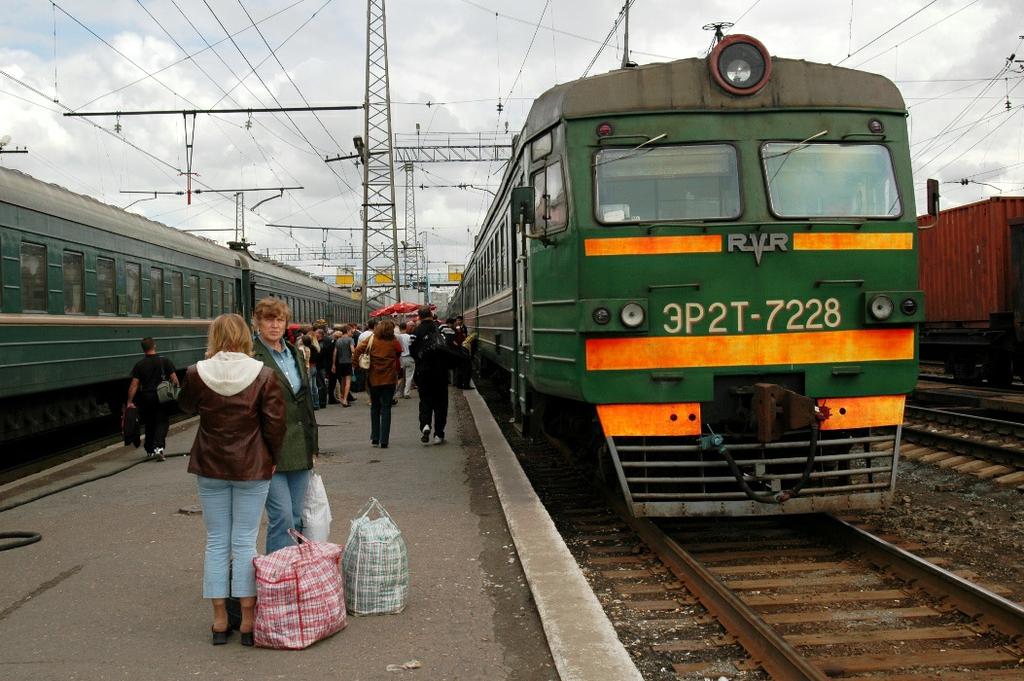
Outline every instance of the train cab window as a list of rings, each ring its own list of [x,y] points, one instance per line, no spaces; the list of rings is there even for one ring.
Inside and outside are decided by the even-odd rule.
[[[48,308],[47,257],[45,246],[25,242],[21,243],[21,278],[22,308],[25,311],[46,312]]]
[[[195,275],[190,275],[190,312],[189,316],[194,319],[201,317],[200,300],[200,281],[199,277]]]
[[[886,146],[876,144],[784,143],[765,143],[761,151],[772,211],[778,217],[845,217],[892,218],[901,215],[902,209],[891,157]]]
[[[539,226],[544,226],[548,232],[565,227],[567,215],[567,204],[565,195],[561,161],[556,161],[541,171],[535,174],[533,178],[536,199],[535,208],[536,219]]]
[[[85,310],[84,269],[84,255],[80,253],[65,251],[63,255],[64,299],[64,314],[83,314]]]
[[[151,316],[165,316],[164,301],[163,270],[158,268],[151,268],[150,280],[151,298]]]
[[[608,148],[597,151],[594,158],[597,220],[606,224],[682,220],[735,219],[741,214],[739,181],[736,152],[732,145],[714,145],[658,146],[639,148]]]
[[[117,296],[116,267],[113,259],[99,257],[97,261],[96,275],[97,287],[97,313],[102,314],[117,314]]]
[[[206,278],[206,314],[205,316],[210,318],[215,317],[213,287],[213,283],[211,278]]]
[[[183,274],[180,272],[172,272],[172,313],[174,317],[184,317],[184,303],[183,280]]]
[[[126,297],[127,313],[130,315],[141,315],[141,305],[142,301],[141,288],[141,267],[138,263],[126,263],[125,271],[126,277]]]

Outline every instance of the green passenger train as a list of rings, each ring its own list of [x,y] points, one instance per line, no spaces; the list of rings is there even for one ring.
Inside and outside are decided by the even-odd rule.
[[[258,260],[245,250],[233,250],[11,170],[0,169],[0,415],[0,445],[7,447],[20,439],[118,413],[125,398],[128,372],[140,356],[139,339],[150,336],[157,340],[159,350],[181,370],[204,356],[208,323],[218,314],[231,311],[249,318],[255,301],[265,296],[278,296],[288,303],[296,322],[358,320],[359,301],[300,270]]]
[[[516,413],[530,432],[545,431],[598,454],[635,514],[651,516],[776,514],[870,508],[887,504],[894,491],[904,400],[917,379],[917,329],[925,305],[917,280],[917,228],[903,99],[894,84],[879,75],[773,56],[753,37],[736,35],[721,41],[707,57],[624,69],[556,86],[535,100],[451,305],[478,335],[482,365],[507,377]]]

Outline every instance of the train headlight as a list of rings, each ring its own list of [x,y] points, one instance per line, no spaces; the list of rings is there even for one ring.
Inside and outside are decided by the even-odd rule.
[[[606,307],[599,307],[593,311],[592,316],[594,322],[600,325],[604,325],[608,324],[611,318],[611,313]]]
[[[762,43],[749,36],[738,34],[724,39],[716,46],[709,59],[710,73],[718,85],[728,92],[735,95],[748,95],[756,93],[767,83],[771,70],[771,59]]]
[[[879,321],[884,321],[890,318],[894,310],[894,302],[888,295],[876,295],[870,300],[869,309],[872,316]]]
[[[620,314],[620,319],[623,325],[627,327],[634,328],[639,327],[645,321],[645,312],[643,307],[636,303],[631,302],[622,307]]]
[[[906,298],[901,302],[900,307],[903,314],[907,316],[913,316],[917,311],[919,307],[918,302],[913,298]]]

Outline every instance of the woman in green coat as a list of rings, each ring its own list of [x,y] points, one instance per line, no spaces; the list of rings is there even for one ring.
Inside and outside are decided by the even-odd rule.
[[[265,549],[268,554],[293,544],[288,529],[302,530],[302,511],[313,457],[318,451],[318,437],[307,370],[303,371],[297,351],[283,338],[291,315],[288,306],[280,299],[269,297],[259,301],[254,310],[254,322],[258,335],[254,345],[254,357],[274,370],[285,397],[287,429],[276,471],[272,477],[266,503],[268,525]]]

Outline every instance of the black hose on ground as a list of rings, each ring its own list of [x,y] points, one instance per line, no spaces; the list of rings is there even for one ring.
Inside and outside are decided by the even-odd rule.
[[[85,484],[113,476],[143,463],[157,461],[157,459],[143,458],[107,472],[82,479],[61,487],[47,491],[36,496],[0,506],[0,513],[8,511],[33,502]],[[23,547],[41,541],[41,533],[26,531],[12,531],[8,532],[0,532],[0,539],[14,539],[18,541],[0,544],[0,551]],[[188,456],[187,452],[179,453],[165,454],[165,458]]]
[[[0,551],[9,550],[32,544],[41,540],[41,533],[26,531],[13,531],[11,532],[0,532],[0,540],[14,539],[15,541],[0,543]]]

